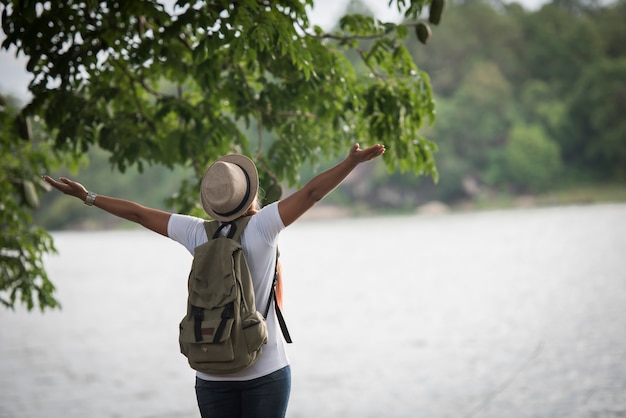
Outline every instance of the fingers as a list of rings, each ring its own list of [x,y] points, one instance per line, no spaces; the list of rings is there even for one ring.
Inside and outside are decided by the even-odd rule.
[[[384,145],[380,144],[375,144],[363,150],[366,154],[365,154],[367,159],[370,160],[377,157],[381,155],[385,152],[385,148]]]
[[[72,181],[64,177],[61,177],[58,181],[47,175],[43,175],[42,177],[45,181],[58,190],[64,193],[68,194],[72,189]]]
[[[385,151],[385,146],[382,144],[376,144],[371,147],[376,156],[382,155]]]
[[[373,153],[380,154],[384,153],[385,150],[385,146],[381,144],[376,144],[363,149],[360,149],[360,147],[359,143],[355,143],[351,148],[351,152],[363,152],[368,153],[372,152]]]
[[[358,142],[351,147],[350,151],[350,155],[355,157],[359,161],[363,162],[364,161],[368,161],[381,155],[385,152],[385,147],[381,144],[376,144],[368,147],[364,149],[360,149]]]
[[[49,183],[53,185],[62,185],[62,183],[56,180],[51,177],[47,176],[45,176],[44,179]]]
[[[51,185],[56,187],[59,182],[58,182],[54,179],[47,175],[42,175],[42,177],[47,183],[51,184]]]

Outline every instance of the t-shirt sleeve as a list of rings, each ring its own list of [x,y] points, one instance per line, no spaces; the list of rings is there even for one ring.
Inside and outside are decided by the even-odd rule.
[[[252,218],[249,225],[256,229],[257,232],[268,245],[273,246],[277,240],[279,234],[285,227],[280,216],[278,209],[278,202],[275,202],[263,208],[254,216]]]
[[[204,227],[205,220],[203,219],[186,215],[174,214],[170,217],[168,224],[168,237],[181,244],[193,255],[195,248],[208,240],[206,234]]]

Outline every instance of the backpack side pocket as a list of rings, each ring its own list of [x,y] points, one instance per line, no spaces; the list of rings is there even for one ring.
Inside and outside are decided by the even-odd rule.
[[[249,353],[253,353],[259,350],[268,340],[268,334],[267,325],[265,320],[260,312],[256,311],[254,313],[250,313],[242,322],[243,333]]]

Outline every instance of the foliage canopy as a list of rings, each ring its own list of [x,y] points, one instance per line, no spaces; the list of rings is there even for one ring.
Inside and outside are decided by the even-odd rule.
[[[434,104],[428,75],[416,66],[404,43],[420,22],[421,10],[430,4],[429,0],[400,0],[388,2],[404,12],[404,24],[382,22],[370,16],[352,14],[342,17],[336,30],[331,33],[310,25],[306,9],[314,4],[312,0],[177,1],[171,10],[157,0],[91,0],[43,1],[2,0],[2,28],[6,36],[2,47],[14,47],[28,58],[27,70],[32,74],[30,102],[14,118],[40,123],[47,135],[38,139],[15,130],[3,132],[8,141],[43,142],[60,158],[64,156],[75,161],[95,144],[110,153],[110,161],[122,172],[131,166],[159,165],[192,167],[196,181],[183,183],[177,198],[171,201],[178,212],[199,213],[196,189],[208,163],[224,153],[237,152],[253,156],[259,168],[262,190],[268,190],[282,182],[297,184],[300,166],[345,149],[351,142],[385,143],[387,167],[437,177],[434,159],[435,144],[420,135],[419,129],[434,120]],[[28,298],[29,289],[9,284],[24,280],[15,272],[2,272],[11,278],[0,287],[12,295],[1,302],[13,307],[17,288]],[[50,237],[41,230],[34,235],[45,239],[31,249],[34,262],[50,249]],[[21,181],[34,182],[38,171],[34,169],[21,173],[9,195],[15,195]],[[16,241],[3,254],[26,247],[26,235],[16,234]],[[56,304],[43,296],[38,304],[42,308]],[[361,58],[356,64],[345,58],[348,51]],[[29,277],[45,274],[41,268],[25,273]],[[50,160],[37,167],[45,170]],[[11,213],[18,209],[5,206]]]

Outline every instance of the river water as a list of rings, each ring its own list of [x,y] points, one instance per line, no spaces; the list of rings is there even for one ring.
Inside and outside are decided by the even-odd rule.
[[[282,232],[280,245],[286,280],[286,316],[294,342],[289,348],[293,375],[292,395],[288,413],[289,418],[407,417],[556,418],[626,417],[626,205],[608,204],[445,215],[367,218],[300,222]],[[60,311],[26,313],[21,309],[0,312],[0,418],[198,417],[193,387],[194,375],[178,351],[177,326],[185,310],[186,280],[191,258],[178,244],[145,231],[117,231],[101,232],[60,232],[53,234],[60,254],[46,258],[46,265],[64,308]]]

